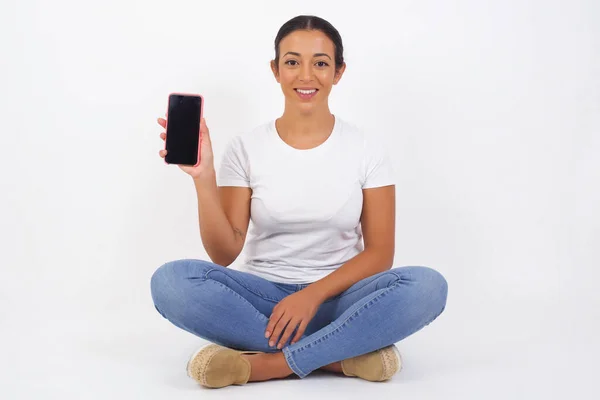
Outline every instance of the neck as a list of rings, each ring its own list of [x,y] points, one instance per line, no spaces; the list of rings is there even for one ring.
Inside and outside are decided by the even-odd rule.
[[[296,108],[286,107],[281,118],[278,119],[277,124],[288,138],[294,137],[303,138],[319,137],[330,133],[334,123],[334,118],[327,105],[324,107],[320,107],[309,113],[304,113]]]

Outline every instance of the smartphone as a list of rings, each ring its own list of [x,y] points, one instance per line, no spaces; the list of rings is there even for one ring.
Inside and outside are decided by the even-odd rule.
[[[202,96],[197,94],[171,93],[168,98],[167,121],[165,147],[167,154],[165,158],[165,163],[192,166],[197,166],[200,162],[200,123],[203,113],[203,105],[204,101]]]

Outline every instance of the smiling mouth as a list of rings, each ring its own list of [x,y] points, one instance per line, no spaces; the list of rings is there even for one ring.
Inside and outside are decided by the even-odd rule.
[[[296,91],[300,98],[305,99],[309,99],[316,95],[318,91],[319,90],[315,88],[311,89],[303,89],[295,88],[297,89],[293,89]]]
[[[297,88],[293,90],[295,90],[300,93],[303,94],[307,95],[315,93],[319,89],[301,89]]]

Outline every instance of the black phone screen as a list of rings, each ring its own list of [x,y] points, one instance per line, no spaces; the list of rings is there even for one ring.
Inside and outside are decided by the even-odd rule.
[[[198,96],[171,94],[169,100],[167,117],[166,140],[166,147],[167,153],[165,160],[168,164],[194,165],[198,162],[200,138],[200,123],[202,104],[202,98]]]

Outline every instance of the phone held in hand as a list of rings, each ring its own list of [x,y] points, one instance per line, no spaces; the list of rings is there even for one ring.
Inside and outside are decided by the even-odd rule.
[[[165,157],[165,163],[170,164],[193,166],[198,166],[201,158],[200,149],[200,123],[203,113],[203,106],[204,100],[202,96],[197,94],[171,93],[168,99],[167,119],[165,149],[167,153]]]

